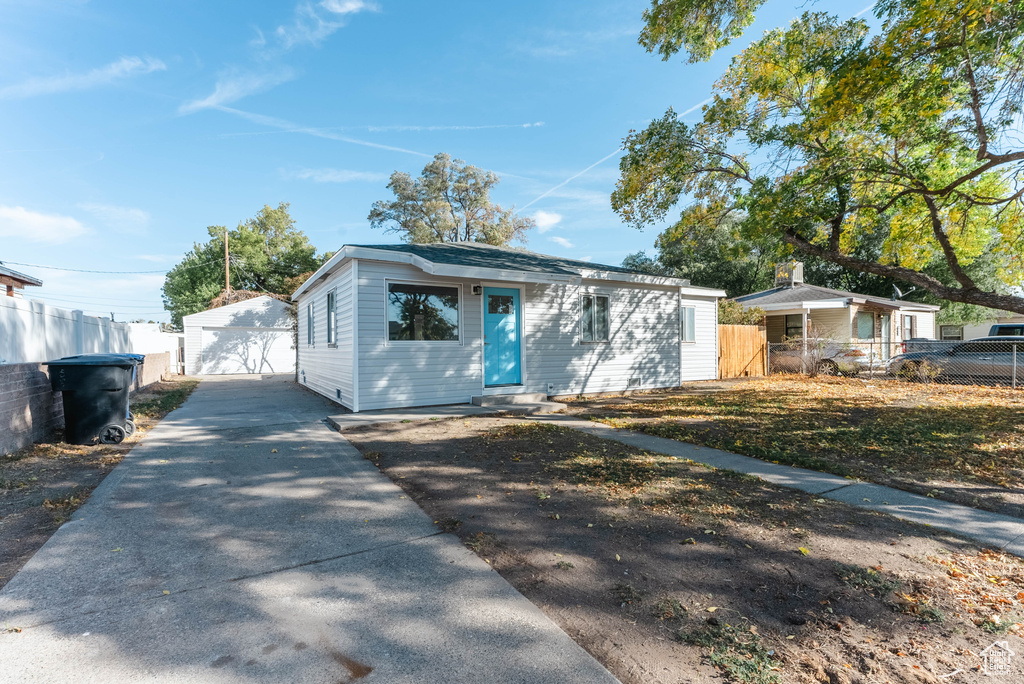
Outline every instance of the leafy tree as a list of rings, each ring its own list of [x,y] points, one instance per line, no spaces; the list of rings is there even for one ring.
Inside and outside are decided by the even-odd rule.
[[[290,294],[297,275],[315,271],[330,255],[318,255],[306,235],[294,227],[294,221],[289,215],[287,202],[277,207],[264,206],[254,217],[239,223],[237,228],[229,232],[230,268],[230,285],[234,290],[249,290],[279,294]],[[171,313],[172,323],[180,329],[183,316],[205,310],[224,289],[224,226],[212,226],[207,229],[211,239],[203,244],[196,243],[180,262],[168,272],[163,289],[164,306]]]
[[[394,194],[394,200],[375,202],[367,219],[373,227],[400,234],[405,242],[416,243],[473,241],[494,245],[506,245],[514,241],[525,242],[526,231],[535,226],[533,219],[516,215],[513,209],[506,210],[490,201],[488,192],[501,181],[497,174],[467,164],[440,152],[424,169],[419,178],[413,179],[409,174],[397,171],[391,175],[388,187]]]
[[[911,284],[943,300],[1024,313],[1024,297],[1007,293],[1024,278],[1024,178],[1024,150],[1014,134],[1024,96],[1024,4],[1017,0],[881,0],[874,8],[883,23],[879,34],[871,37],[866,22],[809,12],[786,28],[768,32],[731,62],[700,122],[688,127],[672,110],[626,139],[620,179],[612,198],[614,210],[637,227],[660,221],[680,199],[688,202],[673,230],[687,239],[742,212],[738,233],[750,245],[771,237],[783,241],[788,248],[850,270]],[[685,48],[692,60],[705,59],[748,25],[761,0],[654,0],[639,42],[666,58]],[[978,274],[991,271],[991,281]]]
[[[739,302],[729,299],[721,299],[718,303],[718,323],[724,325],[763,325],[766,313],[761,307],[745,307]]]

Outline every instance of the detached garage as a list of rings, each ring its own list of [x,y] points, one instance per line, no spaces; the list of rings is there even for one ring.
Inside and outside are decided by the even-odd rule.
[[[296,359],[293,306],[286,302],[264,295],[183,317],[185,340],[185,373],[190,375],[295,373]]]

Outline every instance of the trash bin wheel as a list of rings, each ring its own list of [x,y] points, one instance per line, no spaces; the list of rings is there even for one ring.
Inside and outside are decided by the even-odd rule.
[[[107,426],[106,426],[100,434],[100,442],[104,444],[119,444],[125,439],[128,433],[123,426],[112,424]]]
[[[127,436],[132,436],[136,431],[136,425],[133,420],[128,420],[125,425],[124,428]]]
[[[128,414],[128,421],[133,422],[135,421],[135,416],[133,412],[129,411]]]

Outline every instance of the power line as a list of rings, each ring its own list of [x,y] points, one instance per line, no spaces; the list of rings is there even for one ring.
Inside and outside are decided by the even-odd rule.
[[[77,269],[25,263],[2,260],[0,264],[8,264],[25,267],[81,273],[96,274],[121,275],[167,274],[171,269],[167,269],[147,271],[109,271]],[[182,267],[184,269],[188,269],[197,268],[212,264],[222,264],[223,260],[213,260],[209,261]]]

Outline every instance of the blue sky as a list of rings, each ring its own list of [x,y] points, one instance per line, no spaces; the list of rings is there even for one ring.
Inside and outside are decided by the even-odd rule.
[[[397,169],[416,175],[436,152],[445,152],[503,176],[492,198],[503,206],[515,205],[539,222],[526,247],[535,251],[617,265],[628,252],[652,248],[657,230],[641,232],[623,225],[608,204],[618,174],[616,149],[625,135],[673,106],[679,113],[701,105],[733,54],[766,29],[782,25],[808,8],[852,16],[869,3],[771,1],[741,40],[706,64],[687,65],[681,57],[665,63],[636,45],[646,2],[587,0],[577,2],[435,3],[389,0],[285,0],[274,2],[0,0],[0,132],[0,260],[65,268],[156,273],[92,274],[14,266],[45,281],[25,294],[62,306],[125,319],[167,320],[160,297],[163,275],[213,225],[234,226],[266,205],[289,201],[296,223],[322,252],[349,243],[396,242],[397,236],[372,230],[365,219],[374,200],[388,198],[387,177]]]

